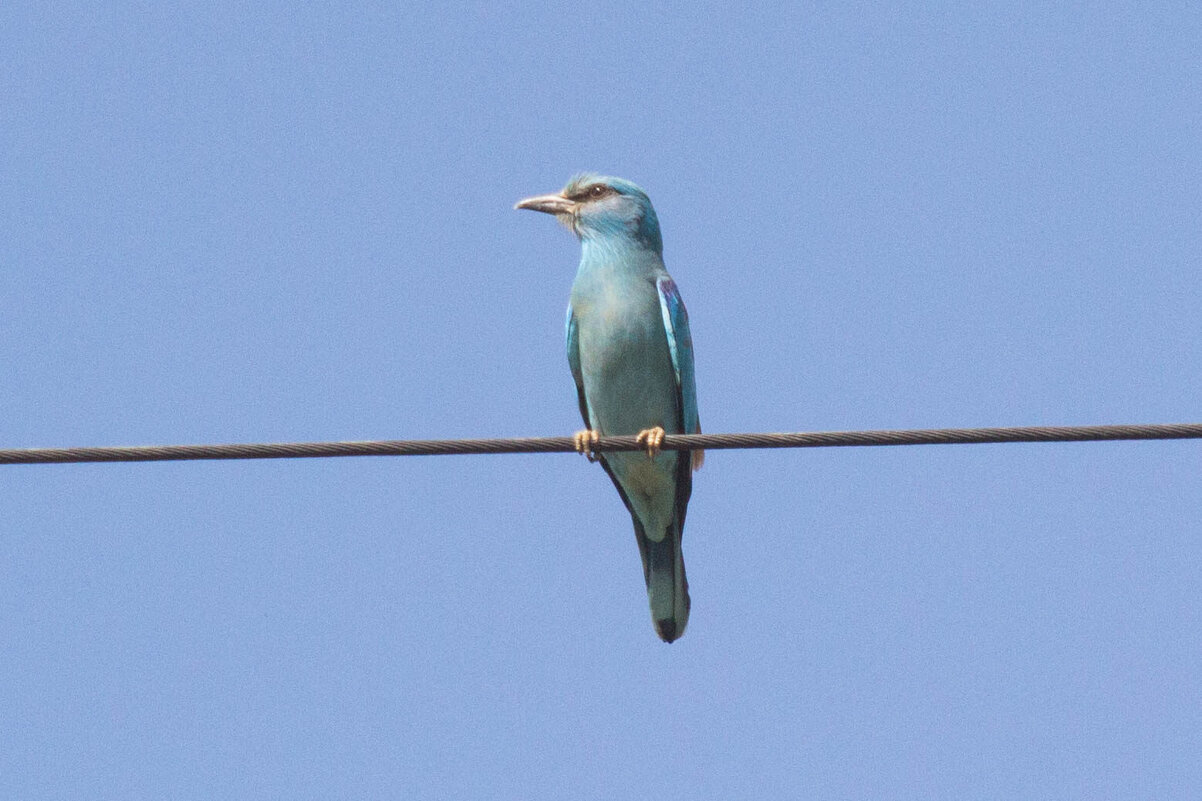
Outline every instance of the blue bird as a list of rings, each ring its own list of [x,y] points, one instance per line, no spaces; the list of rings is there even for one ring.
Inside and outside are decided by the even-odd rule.
[[[692,472],[702,464],[703,451],[660,451],[665,433],[699,433],[691,335],[684,303],[662,260],[662,240],[657,217],[648,196],[637,185],[623,179],[585,174],[573,178],[561,192],[522,199],[515,207],[553,214],[581,239],[582,256],[571,292],[566,324],[567,354],[586,428],[575,436],[577,450],[601,462],[631,515],[642,561],[651,614],[656,632],[667,643],[683,635],[691,605],[680,543],[692,486]],[[647,452],[593,452],[598,436],[637,434]]]

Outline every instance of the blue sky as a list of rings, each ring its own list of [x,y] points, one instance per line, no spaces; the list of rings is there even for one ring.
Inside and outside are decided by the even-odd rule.
[[[666,260],[692,313],[702,424],[710,432],[1198,421],[1202,364],[1202,14],[1184,4],[1006,5],[761,4],[752,9],[693,4],[512,5],[15,3],[0,13],[0,447],[570,434],[580,423],[562,344],[563,313],[579,247],[559,225],[511,205],[587,169],[628,177],[649,191],[664,230]],[[694,605],[687,635],[667,647],[652,632],[629,518],[601,469],[571,455],[0,467],[0,796],[15,798],[1152,798],[1190,797],[1202,783],[1202,446],[1179,442],[712,453],[696,479],[684,544]]]

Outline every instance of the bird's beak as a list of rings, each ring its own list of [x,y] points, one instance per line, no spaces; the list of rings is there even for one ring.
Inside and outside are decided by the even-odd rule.
[[[515,205],[514,209],[528,209],[556,215],[567,214],[571,213],[575,206],[572,201],[560,194],[547,194],[527,198],[520,201]]]

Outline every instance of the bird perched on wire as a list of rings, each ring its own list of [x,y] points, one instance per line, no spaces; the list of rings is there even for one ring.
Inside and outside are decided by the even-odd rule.
[[[515,207],[553,214],[580,238],[583,253],[571,291],[566,324],[567,354],[586,428],[575,436],[577,450],[601,462],[630,513],[642,559],[651,614],[657,635],[669,643],[683,635],[691,607],[680,542],[692,486],[692,472],[702,464],[703,451],[660,451],[665,433],[699,433],[692,343],[686,309],[662,259],[662,239],[656,214],[646,193],[633,183],[617,178],[584,174],[574,177],[561,192],[522,199]],[[599,436],[637,434],[647,452],[592,452]]]

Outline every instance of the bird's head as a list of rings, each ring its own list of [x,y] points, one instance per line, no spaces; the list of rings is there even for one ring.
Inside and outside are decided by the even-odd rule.
[[[576,176],[558,193],[535,196],[521,200],[515,205],[515,209],[529,209],[556,215],[558,219],[570,228],[583,240],[631,239],[658,252],[662,252],[662,239],[655,211],[646,193],[634,183],[622,179],[585,173]]]

